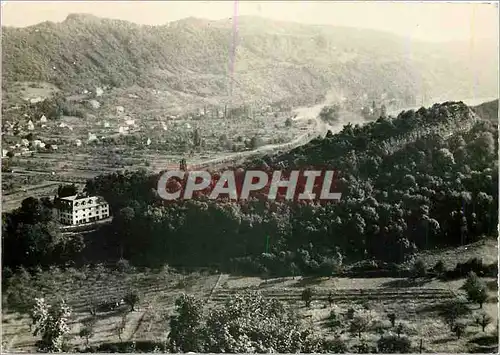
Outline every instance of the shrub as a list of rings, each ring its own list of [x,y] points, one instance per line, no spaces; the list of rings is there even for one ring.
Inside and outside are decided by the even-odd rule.
[[[440,313],[444,319],[445,323],[449,325],[452,332],[458,318],[467,314],[470,310],[462,299],[457,298],[446,303]]]
[[[439,276],[443,274],[446,270],[444,263],[442,260],[439,260],[435,265],[433,268],[433,269],[436,273]]]
[[[332,310],[327,318],[327,323],[330,328],[335,329],[339,328],[342,324],[341,320],[338,314],[333,310]]]
[[[297,315],[292,311],[286,309],[284,304],[277,300],[267,299],[259,293],[248,293],[240,295],[235,295],[223,305],[204,310],[203,301],[185,294],[176,300],[177,312],[170,319],[170,326],[169,347],[172,352],[201,352],[219,353],[223,352],[232,353],[267,353],[272,348],[275,352],[286,353],[315,353],[321,351],[324,345],[324,341],[312,333],[309,329],[303,328]],[[221,326],[230,329],[238,329],[237,333],[221,331]]]
[[[119,259],[116,263],[116,270],[118,270],[120,272],[128,272],[130,269],[130,264],[128,260],[123,259]]]
[[[249,148],[254,149],[256,149],[264,145],[264,142],[262,138],[260,137],[255,136],[253,137],[252,137],[249,143]]]
[[[350,325],[350,331],[355,334],[357,334],[360,339],[362,333],[367,330],[368,327],[370,323],[370,321],[367,315],[363,314],[356,314],[353,318]]]
[[[85,116],[85,112],[81,109],[77,107],[76,107],[72,104],[65,102],[65,103],[60,105],[60,111],[61,109],[63,115],[68,116],[72,116],[82,118],[86,117]]]
[[[364,354],[370,353],[372,352],[369,345],[363,340],[362,341],[352,346],[352,351],[353,353]]]
[[[331,353],[347,353],[348,349],[346,343],[341,338],[337,336],[332,340],[325,340],[324,345],[323,347],[326,352]]]
[[[392,336],[382,337],[377,341],[377,347],[379,352],[384,353],[411,353],[411,344],[410,340],[406,337],[399,337],[391,335]]]
[[[498,264],[494,263],[486,265],[482,263],[482,260],[475,258],[470,258],[467,262],[463,263],[457,263],[454,270],[447,271],[444,275],[446,279],[450,279],[463,277],[469,274],[471,271],[475,273],[480,276],[496,277],[498,273]]]
[[[349,320],[352,320],[354,316],[355,312],[353,308],[351,308],[353,307],[349,308],[346,314],[346,318]]]
[[[425,263],[421,260],[417,260],[413,265],[411,272],[412,276],[417,278],[420,277],[425,277],[426,275],[426,267]]]
[[[474,302],[479,303],[481,309],[483,304],[487,299],[488,296],[485,282],[478,277],[474,272],[470,272],[462,288],[467,292],[467,296],[470,301]]]
[[[135,305],[139,302],[139,295],[135,292],[129,292],[123,299],[124,302],[131,307],[131,311],[132,311],[136,310],[134,309]]]

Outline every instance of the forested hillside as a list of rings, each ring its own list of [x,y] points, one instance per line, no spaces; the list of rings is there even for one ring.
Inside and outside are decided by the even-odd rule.
[[[238,203],[223,203],[202,198],[168,203],[158,198],[156,190],[158,176],[151,176],[142,171],[100,176],[88,183],[86,188],[89,193],[102,195],[110,203],[115,217],[111,226],[91,239],[106,259],[122,256],[139,265],[157,265],[208,266],[216,264],[225,269],[239,272],[285,274],[330,272],[344,263],[370,258],[386,262],[403,262],[411,259],[419,249],[466,244],[496,233],[498,210],[498,133],[495,124],[478,118],[471,109],[461,102],[449,102],[418,110],[403,112],[396,118],[383,118],[363,126],[345,126],[341,133],[319,139],[283,155],[265,158],[246,165],[272,168],[302,168],[319,165],[339,171],[338,187],[343,194],[340,202],[321,205],[300,204],[284,202],[271,203],[257,199]],[[3,217],[4,265],[47,263],[66,259],[84,246],[66,244],[55,234],[47,230],[43,204],[22,207],[38,211],[33,222],[19,221],[18,216],[22,211]],[[36,238],[24,237],[42,232],[46,242],[42,245],[35,243]],[[30,257],[17,255],[22,248],[28,248]]]
[[[88,15],[71,15],[61,23],[48,22],[25,28],[2,28],[2,53],[3,81],[5,89],[13,81],[49,81],[69,91],[100,85],[127,87],[134,84],[156,89],[227,100],[230,94],[233,101],[249,101],[263,99],[272,101],[309,94],[323,94],[333,87],[339,95],[353,96],[357,95],[378,98],[385,95],[413,104],[419,96],[433,97],[438,96],[471,97],[472,82],[477,86],[476,95],[490,96],[496,93],[497,83],[496,79],[497,57],[494,51],[496,47],[486,43],[477,43],[471,53],[469,43],[446,43],[434,44],[422,43],[389,34],[366,30],[278,22],[252,17],[239,17],[237,43],[232,43],[232,21],[209,21],[190,18],[162,26],[142,26],[124,21],[103,19]]]
[[[499,114],[499,101],[497,100],[493,100],[495,101],[486,102],[473,108],[474,112],[476,112],[478,116],[486,120],[490,120],[494,122],[498,122]]]

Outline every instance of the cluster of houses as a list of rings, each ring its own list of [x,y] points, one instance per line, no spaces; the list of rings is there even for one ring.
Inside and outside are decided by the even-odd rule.
[[[31,132],[35,130],[35,124],[30,118],[27,123],[23,124],[23,123],[19,121],[15,122],[6,121],[2,123],[2,134],[14,135],[18,135]],[[47,127],[47,117],[42,114],[37,123],[42,128]],[[23,117],[29,117],[26,113]]]
[[[124,115],[125,110],[123,106],[116,106],[116,112],[123,120],[123,124],[118,126],[117,130],[117,133],[122,134],[126,134],[130,132],[132,130],[137,127],[135,120],[128,116]],[[108,126],[109,128],[109,123]]]
[[[229,114],[231,110],[226,106],[222,109],[219,107],[205,107],[186,115],[177,115],[171,114],[162,118],[167,120],[162,120],[154,125],[150,125],[151,129],[159,129],[163,131],[168,131],[171,125],[180,129],[193,130],[191,119],[207,117],[215,117],[222,118]],[[19,143],[15,140],[17,144],[6,147],[2,151],[2,156],[5,157],[25,155],[30,155],[38,150],[43,149],[58,150],[57,145],[47,143],[39,139],[22,139]],[[4,122],[3,134],[26,137],[30,133],[34,133],[37,127],[42,128],[48,127],[47,117],[43,115],[37,119],[32,118],[25,114],[26,121],[13,123],[8,122]],[[126,109],[122,106],[115,106],[116,113],[120,120],[119,124],[112,124],[108,121],[104,120],[98,123],[100,127],[105,129],[106,133],[112,133],[124,135],[141,130],[134,119],[126,114]],[[99,129],[93,132],[87,132],[87,137],[73,138],[71,143],[78,147],[86,143],[97,141],[101,138],[105,140],[106,136],[98,137]],[[83,100],[94,109],[98,109],[102,106],[95,98],[101,96],[107,88],[97,88],[91,92],[84,90],[81,94],[95,94],[88,100]],[[58,122],[57,125],[62,131],[67,130],[69,134],[74,128],[66,122]],[[269,105],[265,107],[261,107],[261,111],[272,111],[272,107]],[[152,143],[151,138],[147,137],[146,146]],[[174,122],[170,125],[166,121]],[[135,94],[133,98],[138,98]],[[246,108],[244,111],[249,112]]]
[[[97,87],[93,90],[92,94],[96,97],[99,97],[103,95],[105,90],[107,90],[110,88],[107,86],[103,86],[105,87]],[[85,89],[81,91],[81,94],[86,95],[91,94],[91,92],[89,90]]]
[[[53,151],[58,150],[58,146],[54,144],[48,144],[39,139],[30,140],[23,138],[20,142],[15,144],[8,147],[8,149],[2,148],[2,158],[17,156],[27,156],[31,155],[35,152],[40,149],[44,149]]]
[[[2,153],[2,158],[9,157],[30,155],[39,149],[44,149],[57,150],[59,146],[52,144],[48,144],[39,139],[32,139],[22,138],[18,143],[8,146],[7,149],[3,146]],[[35,128],[35,125],[32,120],[30,120],[24,125],[20,122],[3,122],[2,129],[2,135],[6,134],[13,136],[29,136]],[[44,114],[39,119],[39,123],[42,128],[46,127],[47,118]]]

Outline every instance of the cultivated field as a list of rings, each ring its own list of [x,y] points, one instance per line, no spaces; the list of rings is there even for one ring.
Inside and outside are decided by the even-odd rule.
[[[40,98],[43,99],[49,98],[56,93],[60,92],[56,85],[46,82],[16,82],[11,85],[9,85],[8,90],[2,90],[2,97],[4,102],[7,103],[8,102],[10,106],[18,105],[23,103],[27,100]]]
[[[72,271],[62,272],[44,273],[35,280],[30,282],[30,286],[23,290],[23,296],[27,299],[38,297],[43,297],[49,300],[65,299],[72,308],[71,327],[72,343],[78,345],[83,343],[78,335],[82,322],[90,316],[89,309],[92,302],[96,304],[111,301],[118,301],[128,292],[135,289],[140,293],[141,300],[135,312],[128,313],[126,317],[126,326],[122,336],[122,341],[139,339],[158,340],[163,337],[163,333],[167,328],[156,325],[157,320],[162,319],[173,311],[175,298],[183,292],[192,293],[200,297],[207,297],[218,280],[219,275],[204,275],[200,274],[182,275],[166,272],[145,272],[125,273],[94,270],[86,273]],[[35,339],[30,333],[30,318],[26,315],[6,311],[4,304],[2,321],[4,349],[12,351],[35,351]],[[108,312],[98,312],[98,321],[96,327],[96,337],[92,339],[91,344],[97,344],[120,341],[115,330],[117,325],[121,323],[121,315],[126,305],[118,309]]]
[[[438,314],[438,306],[462,293],[459,289],[464,280],[441,282],[434,279],[416,286],[406,286],[408,280],[393,278],[352,279],[346,278],[291,278],[267,279],[198,273],[182,275],[169,271],[115,272],[95,269],[82,272],[73,271],[45,273],[40,277],[31,281],[29,288],[23,291],[24,297],[44,296],[48,298],[64,297],[73,309],[71,343],[81,347],[85,343],[77,336],[83,321],[90,316],[89,309],[91,302],[102,302],[118,300],[131,290],[138,290],[141,299],[134,312],[126,312],[127,305],[109,312],[99,312],[95,336],[89,342],[94,345],[121,342],[116,329],[125,310],[126,325],[121,341],[164,341],[168,331],[168,317],[174,313],[176,297],[184,292],[195,295],[207,301],[209,305],[221,304],[234,293],[249,291],[261,291],[265,296],[277,298],[297,310],[305,323],[328,336],[334,337],[334,331],[327,326],[327,319],[333,309],[338,315],[345,314],[349,308],[359,309],[369,313],[371,321],[369,329],[360,337],[368,342],[377,341],[380,331],[391,331],[391,326],[387,314],[396,313],[397,322],[402,324],[404,334],[410,337],[416,347],[422,338],[424,352],[463,352],[468,348],[470,340],[484,335],[471,316],[465,335],[461,340],[456,337]],[[30,318],[16,313],[10,313],[4,308],[2,324],[5,350],[14,351],[34,351],[35,339],[29,332]],[[483,308],[495,319],[486,329],[487,335],[495,331],[497,318],[496,279],[488,279],[490,300]],[[313,301],[310,308],[306,308],[301,300],[301,293],[305,287],[311,287],[314,291]],[[340,335],[352,345],[361,340],[345,332]],[[328,305],[327,296],[330,291],[333,295],[333,308]],[[473,313],[478,305],[470,305]]]
[[[370,329],[362,334],[362,338],[368,343],[375,343],[380,336],[381,328],[386,332],[392,330],[387,314],[392,313],[396,314],[397,322],[403,324],[404,333],[411,339],[413,346],[417,346],[422,338],[424,352],[464,352],[468,343],[481,330],[472,324],[468,327],[466,336],[459,340],[450,331],[449,327],[438,314],[438,306],[462,293],[458,289],[464,282],[440,282],[434,281],[419,287],[393,287],[405,279],[384,278],[374,279],[349,279],[341,278],[304,280],[300,278],[294,280],[289,279],[260,281],[254,280],[254,289],[260,289],[264,294],[281,300],[297,308],[303,319],[318,331],[333,338],[334,333],[326,324],[332,308],[338,316],[346,314],[349,308],[368,311],[371,319]],[[241,288],[237,287],[248,281],[230,278],[222,284],[222,289],[211,298],[215,302],[220,302]],[[490,290],[491,301],[484,307],[495,321],[486,328],[486,332],[494,332],[497,316],[496,290]],[[315,294],[310,309],[306,308],[301,300],[301,293],[305,287],[312,287]],[[352,345],[360,341],[357,337],[344,333],[340,336]],[[329,292],[333,293],[333,308],[329,307],[327,299]],[[243,289],[249,288],[248,284]]]
[[[180,160],[184,158],[191,164],[198,164],[215,158],[219,159],[251,151],[262,146],[277,146],[292,142],[310,132],[317,130],[316,111],[309,116],[291,120],[298,115],[289,108],[274,108],[270,106],[241,106],[234,112],[226,105],[219,106],[209,103],[203,107],[186,107],[183,112],[172,108],[162,97],[162,92],[139,89],[137,93],[118,90],[103,90],[102,96],[90,91],[65,97],[74,109],[80,112],[79,116],[63,116],[59,119],[52,119],[42,122],[41,118],[23,114],[20,104],[24,101],[50,98],[57,90],[45,83],[18,83],[6,95],[10,106],[4,110],[8,115],[4,123],[6,128],[2,137],[3,147],[16,155],[4,160],[9,166],[4,172],[6,178],[2,187],[4,192],[12,192],[10,198],[4,201],[4,211],[17,207],[17,202],[25,198],[24,189],[38,188],[36,196],[46,196],[46,191],[40,191],[38,186],[56,181],[70,183],[81,183],[100,174],[127,169],[132,170],[143,168],[154,172],[178,166]],[[26,146],[28,134],[34,140],[39,140],[45,147]],[[28,121],[33,121],[33,130],[28,129]],[[302,110],[298,114],[302,117],[306,111]]]
[[[57,150],[37,149],[31,158],[28,154],[13,158],[12,166],[33,170],[73,172],[77,173],[83,171],[102,172],[124,168],[132,169],[140,167],[163,168],[169,163],[177,164],[182,157],[192,160],[213,158],[222,154],[250,150],[254,148],[250,142],[251,138],[258,137],[258,145],[286,143],[303,133],[308,131],[314,123],[303,120],[286,123],[293,115],[290,109],[272,108],[268,106],[249,106],[239,107],[237,112],[231,113],[231,107],[210,105],[182,112],[173,111],[166,100],[162,100],[161,93],[154,90],[141,90],[136,94],[129,92],[123,93],[119,90],[107,90],[97,96],[91,92],[68,96],[67,100],[76,108],[82,112],[81,117],[71,116],[63,116],[59,119],[42,122],[39,117],[23,116],[20,109],[18,114],[10,112],[8,116],[21,125],[21,132],[33,134],[34,138],[53,145],[57,145]],[[45,85],[34,83],[41,87],[27,96],[24,90],[14,90],[9,93],[10,102],[15,102],[14,97],[25,96],[36,99]],[[4,145],[9,147],[19,144],[23,135],[6,132],[3,137]],[[34,124],[34,129],[30,131],[25,127],[30,119]],[[29,88],[32,84],[20,83],[20,86]],[[126,96],[120,98],[120,93]]]

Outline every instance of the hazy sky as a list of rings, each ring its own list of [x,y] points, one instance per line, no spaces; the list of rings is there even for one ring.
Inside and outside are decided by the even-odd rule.
[[[446,40],[469,40],[483,38],[498,39],[499,28],[498,4],[483,2],[405,2],[374,2],[282,1],[194,1],[149,1],[137,0],[128,2],[122,1],[46,1],[2,1],[2,25],[15,26],[27,26],[48,20],[56,22],[64,20],[69,13],[89,13],[101,17],[121,19],[143,24],[163,24],[189,16],[211,19],[220,19],[232,17],[235,12],[239,15],[255,15],[280,20],[308,23],[369,28],[387,31],[417,39],[441,41]]]

